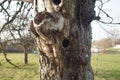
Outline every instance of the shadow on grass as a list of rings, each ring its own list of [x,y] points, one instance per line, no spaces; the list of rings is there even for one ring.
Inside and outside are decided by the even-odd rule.
[[[120,53],[120,49],[116,49],[112,48],[114,49],[105,50],[105,53],[110,54],[114,54],[112,53],[116,54],[119,54]]]
[[[95,74],[95,76],[99,77],[105,80],[120,80],[120,71],[118,70],[119,71],[113,70],[115,71],[111,70],[109,70],[99,73]],[[97,79],[96,78],[96,80],[97,80]]]
[[[20,67],[18,68],[13,66],[7,63],[2,64],[4,63],[2,63],[0,66],[1,68],[8,69],[21,69],[30,70],[34,70],[39,69],[39,67],[36,63],[26,64],[27,65],[20,63],[14,63]]]

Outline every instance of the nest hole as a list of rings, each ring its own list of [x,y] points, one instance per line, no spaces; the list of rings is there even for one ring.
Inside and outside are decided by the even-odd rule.
[[[53,0],[53,3],[57,5],[59,5],[61,2],[61,0]]]
[[[62,42],[62,46],[65,48],[67,48],[69,45],[70,44],[68,39],[64,39]]]

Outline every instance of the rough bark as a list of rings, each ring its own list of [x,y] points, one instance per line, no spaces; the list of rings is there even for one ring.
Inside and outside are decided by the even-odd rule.
[[[90,62],[91,52],[90,50],[91,46],[91,41],[92,35],[91,30],[90,23],[94,18],[95,15],[94,10],[95,0],[53,0],[53,1],[56,5],[60,4],[55,1],[63,1],[62,6],[63,7],[57,10],[51,10],[45,9],[48,11],[39,12],[35,17],[30,26],[31,30],[35,36],[36,44],[38,49],[39,55],[40,75],[40,80],[94,80],[94,78]],[[47,0],[43,0],[45,1]]]

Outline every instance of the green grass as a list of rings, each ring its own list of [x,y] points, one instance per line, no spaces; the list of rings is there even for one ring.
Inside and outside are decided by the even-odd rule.
[[[0,54],[0,80],[39,80],[39,76],[38,59],[37,54],[29,54],[29,64],[25,65],[24,64],[24,60],[23,62],[24,57],[23,54],[8,54],[8,58],[14,63],[19,66],[20,66],[20,69],[18,69],[7,63],[4,58],[3,54]],[[99,55],[95,54],[92,54],[92,59],[91,61],[94,72],[96,72],[96,66],[97,68],[97,74],[95,74],[95,80],[120,80],[120,54],[97,54]],[[98,55],[98,60],[97,58]],[[97,64],[98,61],[98,66]]]
[[[19,66],[20,66],[20,69],[16,68],[13,66],[7,63],[4,58],[3,54],[0,54],[0,63],[1,61],[0,66],[0,80],[39,80],[39,72],[38,63],[38,59],[37,54],[31,54],[27,55],[29,56],[29,64],[25,65],[24,64],[24,60],[23,62],[24,58],[23,54],[8,54],[8,59],[9,57],[10,61]]]
[[[92,61],[92,66],[95,74],[96,71],[97,73],[95,75],[95,80],[120,80],[120,54],[92,54],[92,59],[91,63]],[[97,63],[98,61],[98,65]]]

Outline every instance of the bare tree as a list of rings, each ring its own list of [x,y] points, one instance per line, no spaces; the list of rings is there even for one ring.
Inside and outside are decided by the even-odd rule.
[[[109,31],[108,38],[109,38],[113,41],[112,42],[113,47],[116,46],[116,41],[119,36],[120,32],[119,34],[119,29],[113,29]]]
[[[26,28],[29,26],[27,25],[29,22],[30,17],[29,13],[32,7],[32,5],[30,5],[29,9],[27,9],[28,11],[26,15],[24,12],[23,12],[16,17],[16,18],[11,25],[10,30],[11,28],[10,32],[11,30],[14,40],[18,41],[17,44],[18,44],[23,48],[24,54],[24,64],[28,64],[28,48],[32,45],[34,44],[34,40],[32,39],[31,35]],[[25,9],[29,6],[29,4],[25,4],[24,7],[27,7],[25,8],[24,9],[23,11],[25,11]],[[14,33],[15,35],[15,33],[20,37],[16,38],[15,37]]]
[[[90,24],[92,20],[99,20],[100,18],[98,13],[98,17],[95,17],[95,13],[94,9],[96,0],[34,0],[34,10],[36,14],[33,21],[31,21],[31,23],[30,28],[35,37],[36,43],[38,50],[39,54],[40,74],[40,80],[92,80],[95,78],[94,77],[90,62],[91,54],[90,47],[91,49],[91,39],[92,37],[91,28]],[[4,9],[2,4],[6,2],[6,0],[0,4],[3,10],[7,15],[8,16],[7,20],[9,21],[2,26],[1,30],[7,25],[12,22],[16,16],[21,10],[23,6],[24,2],[19,2],[20,6],[19,8],[13,16],[9,20],[9,15],[5,8]],[[101,4],[99,13],[104,12],[108,17],[112,19],[111,17],[102,10],[102,7],[104,3],[100,0]],[[33,2],[33,0],[20,0],[22,1]],[[12,1],[13,0],[10,0],[9,3]]]
[[[16,9],[12,11],[9,10],[11,10],[10,6],[12,6],[9,4],[12,4],[12,0],[3,0],[0,4],[0,10],[1,8],[0,12],[4,13],[6,22],[4,23],[0,29],[0,34],[4,28],[5,30],[5,26],[6,27],[15,20],[16,16],[20,13],[22,8],[24,4],[24,2],[16,1]],[[13,2],[14,2],[14,1],[13,0]],[[6,5],[6,6],[5,7],[5,5]],[[12,14],[12,12],[13,12],[13,13]]]
[[[117,37],[116,44],[120,44],[120,36],[118,39]]]
[[[31,23],[30,27],[35,37],[36,43],[38,50],[39,54],[40,74],[40,80],[94,80],[93,73],[90,62],[91,52],[90,50],[91,46],[91,39],[92,37],[90,24],[92,20],[96,19],[94,9],[96,0],[49,0],[43,0],[45,1],[39,0],[35,0],[34,3],[36,15]]]
[[[32,11],[32,4],[27,2],[28,3],[20,1],[5,0],[7,1],[3,1],[0,5],[1,9],[1,13],[5,13],[5,24],[4,22],[0,30],[0,31],[2,35],[3,30],[4,32],[8,32],[10,34],[9,38],[10,36],[10,40],[17,41],[17,43],[12,43],[14,44],[18,44],[22,46],[25,56],[24,54],[24,63],[27,64],[28,62],[28,51],[27,53],[29,46],[33,45],[33,40],[27,30],[28,26],[28,22],[29,23],[32,16],[31,9]],[[15,7],[12,9],[11,10],[13,3]]]
[[[112,39],[108,38],[104,38],[106,39],[99,40],[98,45],[99,43],[99,45],[103,50],[105,54],[105,50],[108,48],[113,47],[113,44]]]
[[[1,40],[0,38],[0,50],[4,55],[5,59],[9,64],[14,66],[15,67],[19,68],[20,67],[10,61],[11,60],[7,58],[7,54],[6,53],[8,42],[11,42],[11,40],[6,40],[8,39],[4,40]],[[0,64],[1,64],[1,63],[0,62]]]

